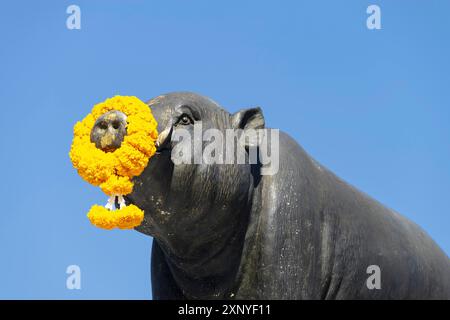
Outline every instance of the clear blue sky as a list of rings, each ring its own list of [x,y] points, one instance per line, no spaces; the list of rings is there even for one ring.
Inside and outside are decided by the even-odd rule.
[[[105,203],[106,197],[99,189],[84,183],[72,167],[68,156],[74,123],[90,111],[92,105],[116,94],[135,95],[144,100],[166,92],[181,90],[193,91],[209,96],[231,111],[257,104],[263,108],[268,125],[288,132],[315,158],[347,181],[421,225],[446,252],[450,253],[450,43],[450,2],[446,1],[263,1],[56,1],[3,1],[0,10],[1,181],[2,208],[0,216],[0,298],[151,298],[150,269],[151,238],[133,231],[103,231],[90,225],[85,213],[93,203]],[[382,9],[382,30],[371,31],[366,28],[366,7],[377,3]],[[82,274],[82,290],[66,290],[66,267],[72,264],[80,265]],[[66,9],[71,3],[81,6],[81,30],[67,30]]]

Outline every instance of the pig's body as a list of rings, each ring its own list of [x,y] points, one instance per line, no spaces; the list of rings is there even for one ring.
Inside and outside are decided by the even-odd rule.
[[[253,207],[235,293],[237,298],[284,299],[450,299],[450,261],[445,254],[421,228],[346,183],[315,161],[287,135],[280,135],[280,171],[275,176],[263,176],[253,198]],[[366,282],[370,275],[366,269],[372,265],[379,265],[381,276],[381,289],[369,290]]]
[[[260,175],[259,165],[173,165],[170,155],[171,150],[170,135],[174,128],[182,127],[191,130],[191,124],[202,120],[204,128],[239,128],[243,129],[260,128],[265,125],[260,109],[244,110],[231,115],[209,99],[190,93],[175,93],[159,97],[149,102],[159,125],[158,130],[166,138],[159,153],[151,159],[144,173],[135,179],[135,189],[127,199],[146,211],[144,223],[136,230],[154,236],[152,255],[152,286],[154,299],[364,299],[450,299],[450,260],[442,250],[415,224],[342,181],[315,161],[288,135],[280,133],[279,172],[274,175]],[[369,289],[367,268],[373,265],[380,267],[381,289]],[[185,113],[192,115],[191,123],[181,119]]]

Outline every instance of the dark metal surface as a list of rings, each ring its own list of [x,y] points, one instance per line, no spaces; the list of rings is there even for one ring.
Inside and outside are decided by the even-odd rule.
[[[194,121],[202,121],[203,129],[254,128],[264,125],[262,111],[254,108],[230,114],[208,98],[190,93],[175,93],[155,98],[149,102],[159,125],[158,132],[165,132],[164,146],[150,161],[142,175],[134,179],[134,192],[126,199],[146,211],[144,222],[136,230],[154,237],[152,255],[152,286],[154,299],[222,299],[415,299],[450,298],[450,259],[420,227],[346,183],[315,161],[288,135],[280,133],[280,171],[275,175],[261,176],[258,165],[208,165],[204,164],[174,165],[170,156],[172,145],[169,138],[173,129],[181,125],[192,131],[192,124],[180,124],[179,118],[188,111]],[[379,265],[381,272],[381,289],[369,290],[365,283],[369,276],[366,271],[369,265]]]

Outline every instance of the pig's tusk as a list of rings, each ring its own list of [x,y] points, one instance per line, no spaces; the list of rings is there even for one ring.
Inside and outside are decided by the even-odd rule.
[[[155,143],[155,147],[156,145],[157,149],[161,149],[165,143],[166,144],[168,142],[167,140],[169,136],[171,136],[173,128],[171,121],[166,128],[161,132],[159,134],[157,139]]]

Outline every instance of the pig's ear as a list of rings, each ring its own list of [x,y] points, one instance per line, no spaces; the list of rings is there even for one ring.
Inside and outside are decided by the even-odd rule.
[[[234,129],[244,129],[242,130],[251,129],[262,129],[265,127],[265,123],[263,114],[261,108],[257,107],[253,108],[245,109],[240,110],[232,115],[232,125]]]
[[[255,134],[256,130],[265,128],[265,122],[264,117],[262,111],[258,106],[254,108],[244,109],[237,112],[232,115],[232,125],[234,129],[242,129],[246,135],[247,138],[241,141],[246,148],[253,147],[257,147],[260,145],[262,138],[262,134]]]

